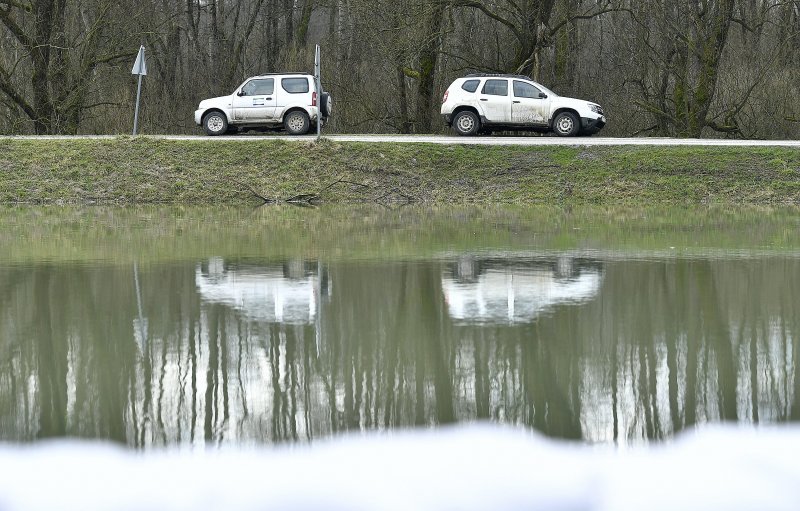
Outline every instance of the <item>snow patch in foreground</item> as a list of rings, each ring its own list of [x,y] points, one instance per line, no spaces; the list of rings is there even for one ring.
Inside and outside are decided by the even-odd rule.
[[[0,511],[245,510],[542,510],[662,511],[721,510],[800,510],[800,427],[753,429],[718,427],[679,437],[673,443],[624,451],[553,441],[528,432],[495,426],[471,426],[431,430],[343,437],[309,446],[212,450],[201,452],[170,450],[140,453],[106,445],[75,442],[40,443],[33,446],[0,446]]]

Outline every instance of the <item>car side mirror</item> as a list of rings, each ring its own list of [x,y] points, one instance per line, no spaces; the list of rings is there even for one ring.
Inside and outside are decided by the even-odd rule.
[[[236,93],[236,95],[241,97],[245,95],[244,91],[241,90]]]
[[[545,99],[548,98],[548,95],[542,92],[540,92],[538,96],[540,100],[541,99]]]

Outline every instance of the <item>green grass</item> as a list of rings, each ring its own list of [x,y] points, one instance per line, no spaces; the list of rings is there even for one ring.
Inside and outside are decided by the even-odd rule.
[[[422,204],[388,207],[371,204],[331,204],[316,208],[270,205],[264,207],[159,205],[129,206],[0,206],[0,261],[3,265],[36,261],[106,261],[114,263],[140,261],[195,260],[214,256],[230,258],[358,260],[430,258],[452,253],[501,252],[543,253],[553,251],[623,252],[629,257],[671,256],[686,257],[744,253],[797,254],[800,249],[800,211],[797,207],[769,206],[554,206]]]
[[[323,202],[388,202],[560,204],[800,204],[800,150],[787,148],[680,147],[566,147],[476,146],[391,143],[287,142],[267,138],[245,142],[160,140],[144,137],[122,137],[110,140],[0,140],[0,203],[154,203],[187,204],[241,203],[255,199],[253,192],[279,201],[300,194],[318,194]]]

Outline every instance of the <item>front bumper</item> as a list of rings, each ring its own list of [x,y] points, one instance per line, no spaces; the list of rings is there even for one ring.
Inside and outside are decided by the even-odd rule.
[[[594,119],[590,118],[582,117],[581,120],[581,132],[593,134],[601,130],[606,124],[606,118],[604,115]]]

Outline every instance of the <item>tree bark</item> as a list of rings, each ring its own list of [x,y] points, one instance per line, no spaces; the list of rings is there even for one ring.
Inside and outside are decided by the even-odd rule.
[[[424,21],[425,27],[423,34],[424,39],[419,55],[418,86],[417,90],[416,133],[429,133],[432,125],[432,111],[435,99],[435,89],[436,71],[442,40],[442,30],[445,12],[448,6],[447,1],[437,1],[428,13]]]

